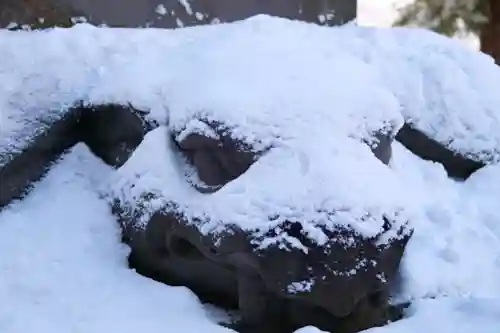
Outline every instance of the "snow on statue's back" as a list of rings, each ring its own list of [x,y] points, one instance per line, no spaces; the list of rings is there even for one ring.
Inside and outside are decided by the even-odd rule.
[[[148,133],[129,159],[113,175],[102,191],[110,199],[123,227],[124,240],[132,247],[131,261],[185,276],[182,284],[201,284],[208,288],[232,289],[202,268],[193,274],[166,259],[192,255],[227,277],[226,267],[238,268],[228,273],[231,280],[251,287],[236,290],[247,318],[259,317],[260,291],[320,307],[347,325],[358,325],[358,330],[386,322],[388,287],[393,280],[414,221],[422,217],[418,201],[411,197],[395,171],[387,165],[391,155],[390,144],[404,126],[412,125],[433,139],[469,157],[487,150],[492,162],[498,149],[499,99],[493,87],[500,85],[500,75],[491,60],[456,46],[453,42],[425,31],[364,29],[353,26],[330,28],[259,15],[243,22],[174,30],[99,29],[86,25],[34,33],[0,32],[0,104],[2,114],[0,132],[0,157],[17,156],[32,143],[33,137],[61,121],[73,105],[130,104],[144,112],[147,120],[155,120],[157,127]],[[426,62],[428,58],[447,59],[440,69],[440,63]],[[454,81],[448,78],[449,71],[460,73]],[[189,177],[198,172],[200,186]],[[197,251],[186,251],[186,243],[192,245]],[[374,319],[357,320],[371,313]]]
[[[500,84],[500,69],[491,57],[468,49],[456,41],[429,31],[403,28],[381,29],[359,28],[342,30],[345,37],[341,46],[350,50],[383,73],[384,78],[383,84],[395,94],[399,101],[406,125],[398,139],[417,155],[443,164],[451,177],[466,178],[474,171],[484,165],[500,161],[500,94],[498,93]]]
[[[341,190],[337,179],[332,183],[320,181],[321,177],[337,173],[322,171],[319,165],[333,168],[336,156],[368,159],[363,168],[388,172],[369,159],[364,145],[355,146],[353,139],[369,141],[374,133],[381,130],[394,135],[401,126],[403,117],[422,126],[424,131],[451,145],[479,153],[487,149],[494,157],[500,145],[496,128],[500,128],[498,107],[500,98],[493,89],[500,83],[500,75],[485,56],[475,54],[459,47],[453,42],[424,31],[366,29],[357,27],[323,28],[314,25],[263,16],[258,16],[242,22],[174,31],[111,29],[96,29],[84,24],[68,30],[56,30],[32,34],[1,32],[0,44],[3,60],[0,65],[2,81],[7,83],[0,88],[2,107],[2,125],[0,131],[0,150],[13,150],[23,148],[33,131],[31,127],[47,122],[45,118],[56,118],[73,103],[80,101],[91,103],[131,103],[151,111],[150,116],[168,124],[173,131],[182,130],[191,121],[198,118],[224,123],[234,136],[260,152],[273,147],[284,153],[290,151],[289,160],[298,161],[296,157],[307,151],[306,164],[313,165],[309,173],[300,176],[306,186],[297,185],[297,193],[305,193],[318,182]],[[351,179],[347,188],[391,187],[378,183],[375,178],[390,183],[387,177],[365,176],[359,171],[356,176],[326,178]],[[425,60],[430,57],[442,57],[448,66],[459,69],[457,80],[450,81],[448,72]],[[402,205],[396,196],[380,196],[373,194],[373,206],[382,201],[392,207]],[[435,86],[449,94],[437,94],[428,90],[427,86]],[[461,98],[465,108],[454,101]],[[456,99],[448,100],[451,93]]]
[[[189,112],[212,114],[238,126],[238,132],[247,139],[272,140],[276,137],[299,135],[305,130],[314,133],[314,125],[327,121],[335,123],[335,129],[359,134],[346,119],[352,116],[370,117],[366,124],[379,128],[380,122],[397,119],[399,110],[414,123],[422,123],[425,131],[452,145],[480,150],[497,148],[500,144],[498,138],[498,112],[494,109],[500,97],[493,91],[500,79],[491,68],[488,61],[430,33],[393,30],[382,31],[358,28],[323,29],[315,26],[264,17],[257,17],[242,23],[190,29],[175,32],[163,31],[97,30],[83,26],[66,31],[59,30],[32,35],[2,33],[2,80],[9,83],[2,88],[3,116],[0,146],[5,146],[6,137],[12,138],[9,127],[13,132],[20,123],[11,120],[16,115],[6,116],[10,105],[23,104],[16,108],[31,114],[33,108],[51,110],[63,107],[77,100],[93,99],[126,101],[161,110],[166,106],[170,109],[171,127],[180,126],[192,116]],[[451,82],[447,71],[438,77],[439,67],[423,61],[434,54],[449,59],[448,65],[466,69],[458,71],[462,79]],[[463,109],[447,101],[448,95],[422,92],[425,87],[436,84],[463,99]],[[409,45],[407,40],[416,35],[422,40]],[[447,130],[432,130],[438,126]]]

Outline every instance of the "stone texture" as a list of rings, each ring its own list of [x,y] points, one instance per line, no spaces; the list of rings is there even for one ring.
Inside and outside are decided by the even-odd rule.
[[[430,138],[420,131],[412,127],[406,123],[396,136],[396,140],[403,144],[410,151],[423,159],[441,163],[444,167],[450,177],[464,180],[468,178],[471,174],[485,165],[484,163],[473,160],[462,155],[447,148],[442,144]]]
[[[252,148],[237,140],[232,139],[229,133],[220,126],[212,123],[204,122],[219,137],[216,138],[198,133],[191,133],[187,135],[180,140],[176,140],[177,145],[185,155],[190,163],[196,169],[199,179],[207,186],[199,189],[205,191],[216,190],[230,181],[235,179],[244,173],[258,157],[258,153],[252,151]]]
[[[496,0],[490,0],[482,2],[482,4],[488,7],[489,17],[488,23],[483,26],[480,34],[480,39],[481,51],[492,56],[494,58],[497,65],[500,65],[500,2]]]
[[[141,143],[144,136],[150,127],[145,121],[140,111],[128,106],[110,104],[106,105],[81,107],[81,117],[78,124],[79,136],[79,140],[84,142],[94,154],[110,165],[117,167],[123,165],[137,146]]]
[[[221,22],[230,22],[247,18],[259,14],[264,14],[295,19],[327,25],[335,25],[347,22],[355,18],[357,1],[353,0],[269,0],[265,1],[257,0],[189,0],[185,1],[173,0],[62,0],[2,0],[0,7],[0,25],[4,27],[11,22],[40,25],[39,19],[44,17],[44,26],[69,25],[71,17],[81,16],[87,18],[91,23],[98,24],[105,23],[110,26],[128,27],[149,26],[163,28],[171,28]],[[334,11],[336,15],[330,15]]]
[[[55,161],[67,150],[79,142],[85,142],[92,151],[106,163],[115,167],[122,165],[142,140],[145,134],[151,127],[141,116],[141,112],[127,106],[110,104],[106,105],[85,107],[81,106],[72,108],[66,112],[64,117],[50,125],[40,134],[30,139],[25,149],[14,153],[0,153],[0,158],[6,158],[8,162],[0,167],[0,209],[7,205],[14,200],[22,198],[29,190],[32,183],[41,179],[48,169],[51,163]]]
[[[209,128],[211,134],[203,134],[198,132],[194,132],[184,136],[180,140],[178,131],[172,136],[174,141],[187,158],[188,162],[193,166],[197,173],[198,177],[202,184],[193,184],[200,191],[205,193],[214,192],[229,182],[237,178],[245,172],[264,152],[256,152],[253,148],[241,141],[231,137],[230,131],[221,124],[217,124],[202,120],[198,120]],[[383,163],[388,165],[392,155],[392,143],[394,139],[392,132],[380,132],[373,134],[373,142],[367,143],[375,156]]]
[[[79,16],[83,13],[78,12],[71,7],[63,3],[59,0],[2,0],[0,3],[0,27],[6,27],[16,22],[17,26],[28,25],[34,28],[44,28],[57,26],[62,27],[68,27],[72,25],[71,18]]]
[[[77,132],[74,130],[78,124],[79,116],[79,111],[75,109],[67,113],[65,117],[53,124],[45,131],[31,139],[29,144],[24,150],[14,153],[0,153],[0,157],[4,156],[10,162],[0,167],[0,209],[7,205],[13,200],[22,198],[27,192],[33,182],[39,180],[45,173],[50,165],[65,151],[78,142]]]
[[[303,326],[314,325],[321,329],[337,333],[354,333],[370,327],[383,325],[392,317],[388,301],[389,286],[394,279],[406,244],[411,234],[402,228],[399,232],[402,236],[389,242],[387,246],[376,246],[377,238],[365,239],[348,229],[339,229],[334,232],[325,231],[329,237],[328,243],[319,247],[303,236],[300,224],[286,222],[280,226],[309,249],[307,254],[298,249],[285,250],[276,246],[260,250],[253,245],[254,235],[229,226],[225,232],[216,236],[201,234],[195,225],[187,222],[172,204],[155,214],[144,229],[132,227],[134,218],[126,213],[126,208],[115,205],[114,211],[121,219],[124,241],[131,246],[130,265],[142,274],[169,284],[188,286],[203,300],[227,307],[238,307],[242,313],[242,320],[233,327],[240,332],[279,332],[290,333]],[[260,237],[272,237],[272,231]]]

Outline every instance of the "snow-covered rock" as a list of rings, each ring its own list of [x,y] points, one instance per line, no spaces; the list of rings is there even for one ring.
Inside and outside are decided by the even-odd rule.
[[[384,84],[397,96],[405,121],[405,125],[396,138],[413,152],[423,158],[439,162],[444,165],[450,176],[463,179],[486,164],[500,162],[500,95],[497,90],[500,85],[500,69],[490,56],[471,50],[451,39],[435,33],[418,29],[399,28],[387,29],[358,28],[356,32],[352,29],[340,29],[344,35],[341,46],[352,51],[357,56],[378,69],[384,77]]]
[[[183,159],[167,140],[169,133],[164,126],[150,132],[128,161],[110,178],[108,194],[122,222],[126,241],[130,244],[137,268],[145,272],[158,271],[157,279],[165,275],[186,276],[185,283],[195,290],[214,288],[209,275],[215,274],[215,268],[207,271],[208,264],[200,264],[195,275],[193,266],[187,271],[181,260],[208,260],[233,269],[253,272],[259,278],[243,290],[231,290],[233,284],[227,282],[225,293],[242,299],[242,292],[257,294],[259,281],[263,279],[263,292],[287,298],[306,299],[308,303],[322,307],[338,317],[346,317],[361,325],[373,325],[384,316],[384,300],[387,296],[389,283],[393,278],[411,229],[406,225],[410,216],[399,199],[404,197],[402,189],[392,182],[396,179],[389,168],[376,159],[365,144],[357,140],[336,138],[330,145],[318,150],[318,155],[306,155],[305,149],[299,161],[291,148],[272,148],[264,154],[242,175],[212,194],[199,193],[184,177]],[[366,323],[352,313],[362,300],[380,293],[380,304],[373,304],[373,311],[380,311],[374,322]],[[320,161],[313,161],[321,155],[329,157],[327,174]],[[179,237],[186,244],[182,252],[177,245]],[[375,195],[384,185],[385,197]],[[308,318],[288,315],[295,320],[304,320]],[[328,156],[330,149],[337,151],[335,155]],[[253,309],[265,310],[264,305]],[[359,173],[351,173],[355,169],[360,169]],[[241,278],[239,272],[233,280]],[[335,298],[324,296],[334,294]]]
[[[140,117],[159,126],[147,134],[123,166],[99,181],[100,194],[111,200],[136,264],[176,277],[178,282],[201,281],[215,290],[228,282],[245,316],[260,319],[266,312],[260,297],[272,293],[289,302],[294,326],[337,324],[337,330],[352,331],[383,323],[386,318],[388,293],[412,228],[416,230],[403,259],[401,289],[394,299],[401,302],[430,297],[497,296],[499,271],[498,220],[494,214],[495,188],[486,183],[497,176],[493,164],[462,184],[448,178],[440,165],[424,162],[397,144],[394,158],[390,158],[391,142],[403,125],[417,130],[451,152],[482,165],[497,163],[498,145],[498,70],[487,57],[457,47],[455,43],[427,32],[401,29],[379,30],[348,26],[330,29],[287,20],[259,16],[242,22],[170,31],[153,30],[98,29],[85,24],[66,30],[58,29],[34,33],[0,31],[0,114],[0,167],[32,148],[37,137],[58,127],[76,105],[130,105],[145,111]],[[236,143],[253,157],[213,183],[210,193],[200,193],[192,177],[208,182],[200,167],[208,159],[182,155],[183,151],[198,150],[196,135],[205,137],[202,145]],[[333,320],[321,324],[321,311],[308,315],[307,302],[324,309]],[[98,156],[101,140],[84,140]],[[1,169],[2,185],[8,179]],[[128,141],[119,134],[115,142]],[[223,163],[226,156],[210,163]],[[1,216],[12,213],[10,206]],[[133,139],[133,148],[141,141]]]
[[[46,172],[52,163],[67,150],[79,142],[83,142],[91,149],[94,154],[110,165],[117,167],[123,164],[142,140],[146,132],[154,126],[143,119],[143,114],[128,106],[112,104],[89,106],[79,105],[56,111],[50,108],[49,111],[17,109],[11,105],[11,113],[7,112],[2,113],[5,117],[0,127],[0,134],[4,139],[0,147],[0,209],[8,204],[13,200],[23,198],[30,190],[32,183],[40,179]]]
[[[99,199],[96,187],[107,179],[112,169],[94,156],[83,144],[73,147],[69,154],[55,164],[47,175],[26,199],[12,204],[0,213],[0,296],[3,302],[0,308],[0,331],[4,333],[79,332],[108,333],[115,330],[123,333],[158,332],[170,329],[188,333],[230,333],[231,331],[217,325],[192,292],[183,287],[170,287],[142,277],[128,268],[126,259],[129,251],[120,241],[120,230],[106,202]]]

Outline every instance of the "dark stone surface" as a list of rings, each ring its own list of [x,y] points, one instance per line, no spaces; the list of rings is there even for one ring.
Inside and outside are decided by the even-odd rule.
[[[412,127],[406,123],[398,133],[395,139],[398,141],[414,154],[422,158],[422,159],[437,162],[442,164],[450,177],[463,180],[467,179],[470,175],[485,165],[485,164],[468,158],[447,148],[442,144],[430,138],[420,131]]]
[[[222,22],[230,22],[247,18],[259,14],[265,14],[282,17],[329,25],[336,25],[348,22],[356,17],[357,1],[353,0],[209,0],[188,0],[192,14],[183,6],[179,0],[37,0],[3,0],[0,4],[0,25],[4,27],[13,21],[19,24],[32,24],[43,27],[58,25],[66,26],[70,24],[71,17],[80,16],[87,18],[91,23],[98,24],[105,23],[110,26],[127,27],[149,26],[163,28],[172,28],[179,27],[178,21],[182,21],[182,26],[189,26],[207,24],[216,19]],[[319,20],[318,15],[333,11],[336,13],[326,21]],[[164,16],[155,11],[158,5],[163,5],[167,12]],[[44,24],[40,24],[39,18],[45,18]]]
[[[406,244],[410,235],[391,241],[388,246],[376,246],[376,239],[366,239],[349,229],[340,228],[334,231],[323,230],[330,240],[323,246],[317,246],[304,238],[300,224],[295,222],[282,227],[289,235],[301,241],[309,249],[307,254],[297,249],[285,251],[275,246],[258,253],[260,274],[268,287],[283,293],[293,282],[313,280],[314,284],[309,291],[298,292],[292,296],[288,292],[287,297],[303,301],[327,312],[337,320],[316,322],[316,317],[312,314],[313,321],[318,327],[328,331],[343,332],[356,332],[370,327],[382,325],[389,319],[388,300],[389,284],[394,280]],[[354,244],[346,246],[345,241],[353,238]],[[295,326],[303,326],[308,323],[297,321]],[[306,317],[290,316],[293,318],[311,320]]]
[[[370,147],[374,155],[384,164],[388,165],[391,159],[392,155],[392,143],[394,139],[390,134],[379,133],[375,134],[377,142]]]
[[[50,165],[65,151],[70,148],[78,142],[78,136],[75,130],[80,116],[79,111],[75,109],[69,112],[61,119],[47,128],[47,130],[31,139],[31,143],[23,150],[9,156],[9,162],[0,168],[0,210],[14,200],[22,198],[28,191],[32,183],[40,179],[45,173]]]
[[[64,152],[76,144],[82,141],[87,144],[92,151],[106,163],[115,167],[122,165],[128,158],[134,149],[139,145],[150,126],[141,119],[141,113],[136,111],[129,107],[117,105],[105,105],[93,107],[74,107],[67,111],[64,117],[50,125],[40,134],[30,139],[25,149],[13,154],[4,153],[8,159],[7,163],[0,167],[0,210],[14,200],[20,199],[29,192],[32,183],[41,179],[51,164],[57,160]]]
[[[20,26],[25,25],[29,25],[35,28],[45,28],[57,26],[62,27],[67,27],[72,26],[71,17],[79,16],[83,13],[76,12],[74,9],[58,0],[0,0],[0,27],[3,28],[14,23],[18,24]]]
[[[227,308],[236,308],[238,304],[237,290],[238,286],[237,277],[234,272],[234,268],[229,265],[220,264],[215,261],[207,259],[207,253],[210,247],[200,246],[202,237],[194,226],[182,228],[179,233],[175,232],[181,227],[175,214],[162,214],[158,213],[152,217],[145,230],[137,229],[124,222],[122,225],[123,229],[123,241],[131,246],[132,251],[129,257],[129,265],[139,273],[166,284],[177,286],[186,286],[192,290],[204,301],[214,303]],[[115,206],[115,214],[120,209]]]
[[[81,118],[78,125],[79,135],[79,139],[85,143],[93,153],[109,165],[117,167],[123,165],[135,149],[142,141],[149,127],[141,116],[141,112],[129,106],[110,104],[105,105],[82,107],[81,112]]]
[[[388,165],[391,159],[392,155],[392,143],[394,140],[392,133],[379,132],[372,134],[375,140],[371,143],[367,143],[375,156],[384,164]]]
[[[391,242],[386,246],[375,246],[377,239],[365,239],[347,228],[327,233],[330,240],[325,246],[317,246],[304,237],[299,223],[284,223],[281,227],[308,248],[307,254],[297,249],[286,250],[276,247],[270,247],[264,250],[257,250],[251,241],[254,237],[232,226],[226,232],[217,236],[201,234],[195,225],[187,223],[172,205],[154,215],[144,230],[132,227],[134,217],[125,213],[125,209],[115,205],[114,211],[122,223],[124,240],[131,247],[130,264],[139,273],[169,284],[186,286],[192,290],[204,301],[227,307],[238,307],[242,313],[242,320],[231,327],[241,332],[290,333],[299,328],[310,325],[335,333],[354,333],[370,327],[384,325],[393,315],[388,300],[389,288],[396,275],[403,252],[411,233]],[[314,283],[309,290],[301,292],[290,292],[289,287],[293,282],[306,281],[313,279]],[[346,247],[344,241],[351,237],[355,240],[354,245]],[[353,275],[346,273],[358,267]],[[273,236],[271,232],[262,237]],[[359,264],[364,260],[368,265]]]
[[[180,141],[176,139],[178,132],[173,137],[175,142],[179,148],[184,154],[189,162],[195,169],[199,178],[204,184],[194,184],[203,193],[215,191],[229,182],[237,178],[245,172],[264,152],[256,152],[249,146],[242,142],[232,138],[230,131],[220,124],[211,123],[204,120],[199,120],[208,126],[213,132],[217,134],[218,138],[194,132],[185,136]],[[392,155],[392,143],[394,139],[392,133],[378,132],[373,135],[375,140],[371,143],[367,143],[375,156],[384,164],[388,165]]]
[[[243,143],[231,138],[230,133],[219,125],[211,123],[204,122],[218,135],[219,139],[196,133],[189,134],[180,141],[176,141],[177,145],[187,158],[190,163],[196,170],[199,178],[204,184],[213,189],[217,189],[240,176],[252,165],[254,161],[258,158],[259,154],[253,152],[251,148]]]

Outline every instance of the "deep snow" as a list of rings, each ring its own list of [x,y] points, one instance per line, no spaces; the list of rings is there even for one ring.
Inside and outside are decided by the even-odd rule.
[[[126,247],[120,244],[119,230],[106,202],[98,196],[103,189],[116,191],[139,177],[137,192],[120,193],[122,199],[132,201],[142,189],[154,189],[168,199],[170,186],[177,190],[175,199],[196,211],[234,220],[242,213],[253,227],[271,210],[299,207],[301,213],[290,211],[296,218],[312,217],[314,204],[348,205],[349,217],[371,212],[396,213],[402,207],[416,229],[401,264],[402,284],[393,297],[399,301],[415,301],[405,320],[372,331],[378,333],[414,333],[425,327],[426,332],[495,333],[500,332],[500,218],[497,213],[500,167],[491,164],[462,183],[448,179],[442,166],[418,159],[399,144],[394,144],[394,156],[389,168],[380,163],[360,141],[380,127],[400,126],[403,118],[411,119],[430,135],[471,156],[496,161],[500,145],[500,96],[495,88],[500,86],[500,73],[488,57],[469,51],[452,41],[427,32],[402,29],[378,30],[350,27],[328,29],[284,20],[259,17],[240,23],[175,31],[108,29],[97,29],[84,25],[67,30],[33,33],[0,31],[0,152],[22,149],[34,127],[61,116],[61,111],[80,99],[86,102],[130,102],[146,111],[163,126],[151,132],[126,165],[117,173],[105,166],[80,145],[56,165],[28,197],[0,212],[0,333],[80,332],[85,333],[182,331],[187,332],[228,331],[215,325],[213,316],[187,289],[168,287],[136,275],[126,267]],[[260,149],[271,146],[280,148],[258,161],[248,172],[209,199],[202,199],[182,181],[173,151],[167,146],[167,129],[203,130],[193,119],[200,116],[226,120],[236,133]],[[378,232],[378,220],[363,224],[354,218],[350,221],[366,235]],[[221,210],[214,200],[231,203],[231,209]],[[332,201],[330,194],[327,188],[338,188]],[[314,141],[327,137],[325,146]],[[210,231],[217,225],[203,225]]]
[[[453,296],[500,297],[500,218],[496,212],[499,186],[495,180],[500,176],[500,167],[495,165],[485,167],[463,183],[457,182],[447,178],[444,168],[439,164],[421,160],[397,143],[394,147],[392,166],[406,187],[407,194],[420,208],[421,216],[414,221],[415,231],[405,253],[402,270],[403,280],[403,292],[399,296],[408,299],[426,298],[441,295]]]
[[[216,325],[210,315],[187,288],[167,286],[142,277],[128,268],[126,257],[128,250],[120,241],[120,230],[107,204],[98,197],[95,187],[112,171],[92,154],[84,145],[78,145],[58,164],[50,172],[27,198],[10,206],[0,214],[0,300],[0,333],[40,333],[63,332],[98,333],[122,332],[127,333],[168,331],[174,327],[179,327],[179,332],[206,333],[227,332],[228,330]]]
[[[0,214],[0,295],[2,302],[0,309],[0,333],[37,333],[70,332],[92,333],[127,332],[202,332],[213,333],[230,331],[215,324],[215,320],[227,320],[224,314],[209,307],[203,307],[192,293],[181,287],[169,287],[140,276],[127,268],[126,257],[128,250],[120,241],[118,226],[104,200],[100,199],[97,190],[113,171],[92,155],[84,145],[78,145],[54,167],[27,198],[10,206]],[[408,247],[402,265],[405,283],[398,296],[416,302],[407,312],[408,318],[384,327],[366,331],[372,333],[416,333],[424,330],[430,333],[498,333],[500,326],[500,292],[497,282],[500,276],[500,219],[496,213],[497,184],[492,181],[500,177],[500,170],[485,170],[463,185],[446,179],[446,172],[440,167],[419,159],[397,144],[393,163],[394,172],[408,184],[408,195],[425,204],[424,212],[431,212],[441,207],[449,214],[424,214]],[[303,328],[296,333],[321,333],[316,328]]]

